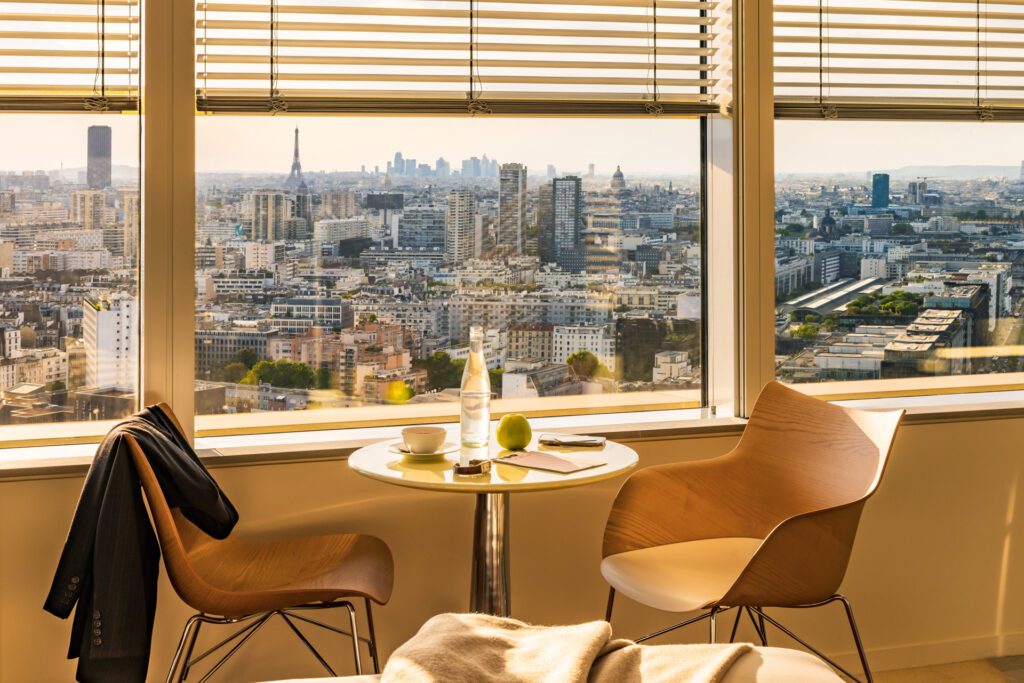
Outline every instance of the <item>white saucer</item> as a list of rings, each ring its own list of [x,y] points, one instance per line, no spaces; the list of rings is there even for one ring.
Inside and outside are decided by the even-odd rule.
[[[393,453],[401,455],[405,461],[412,462],[430,462],[442,459],[444,455],[458,451],[460,447],[457,443],[447,442],[443,444],[439,450],[433,453],[413,453],[405,449],[404,442],[398,441],[389,445],[388,450]]]

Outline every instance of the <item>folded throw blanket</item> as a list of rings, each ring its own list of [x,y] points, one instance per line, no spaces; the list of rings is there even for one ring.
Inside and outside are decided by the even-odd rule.
[[[485,681],[529,683],[717,683],[740,656],[752,648],[747,644],[642,646],[627,640],[613,640],[610,624],[600,621],[568,626],[535,626],[511,619],[479,614],[442,614],[428,620],[415,636],[397,649],[390,657],[382,675],[382,683],[480,683]]]

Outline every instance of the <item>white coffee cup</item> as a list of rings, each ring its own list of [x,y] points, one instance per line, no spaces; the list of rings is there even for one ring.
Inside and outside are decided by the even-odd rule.
[[[443,445],[446,435],[446,429],[439,427],[423,426],[405,427],[401,433],[406,448],[410,453],[421,454],[427,454],[436,453]]]

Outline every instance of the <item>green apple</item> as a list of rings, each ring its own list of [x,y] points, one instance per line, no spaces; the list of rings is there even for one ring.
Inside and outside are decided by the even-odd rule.
[[[510,450],[521,450],[528,446],[532,438],[532,431],[527,419],[522,414],[512,413],[502,417],[497,428],[496,436],[499,444],[504,448]]]

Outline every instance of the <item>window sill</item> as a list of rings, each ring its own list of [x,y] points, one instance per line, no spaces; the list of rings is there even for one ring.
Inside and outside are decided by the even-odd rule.
[[[342,459],[359,447],[383,439],[400,438],[401,425],[363,428],[272,433],[197,438],[197,452],[209,468]],[[628,442],[667,439],[703,438],[741,434],[746,420],[729,417],[705,417],[699,409],[535,418],[530,420],[535,430],[595,435]],[[1024,418],[1024,390],[1018,391],[996,391],[968,394],[947,394],[842,400],[835,402],[848,407],[879,410],[901,408],[908,410],[904,423],[912,425]],[[96,447],[95,439],[71,444],[0,449],[0,481],[81,476],[87,471]]]
[[[400,437],[401,425],[367,428],[309,431],[298,435],[293,432],[233,436],[201,437],[196,440],[197,452],[208,467],[269,464],[344,458],[355,449],[376,441]],[[655,411],[643,413],[624,413],[584,416],[532,418],[531,423],[535,431],[545,431],[597,435],[624,441],[706,437],[741,433],[746,421],[735,418],[703,417],[698,409],[673,411]],[[57,446],[0,449],[0,479],[29,479],[46,477],[79,476],[88,470],[96,445],[83,443]]]

